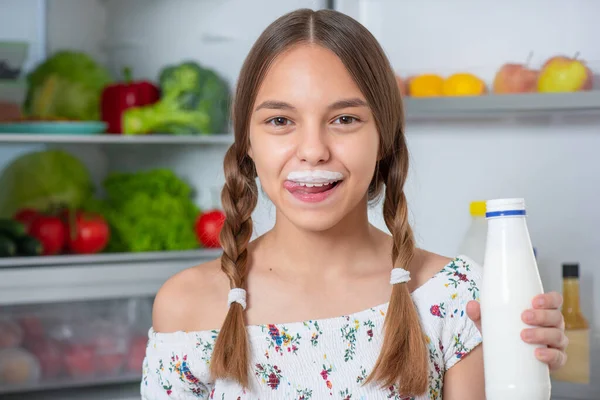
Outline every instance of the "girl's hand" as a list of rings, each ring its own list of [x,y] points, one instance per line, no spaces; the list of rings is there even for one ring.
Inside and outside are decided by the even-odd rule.
[[[566,355],[565,351],[568,344],[568,340],[564,333],[565,326],[562,314],[560,310],[563,299],[559,293],[555,292],[551,292],[536,296],[532,302],[533,308],[525,311],[522,315],[523,322],[534,327],[525,329],[521,332],[521,337],[526,343],[545,345],[549,348],[540,348],[536,349],[536,357],[541,361],[549,365],[550,370],[556,370],[562,367],[566,361]],[[480,304],[476,301],[470,301],[467,305],[467,314],[481,332],[481,317]]]

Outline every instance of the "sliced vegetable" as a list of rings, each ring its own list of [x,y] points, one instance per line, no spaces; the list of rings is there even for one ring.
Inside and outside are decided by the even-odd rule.
[[[113,80],[107,69],[83,52],[69,51],[59,51],[40,64],[27,76],[28,84],[28,89],[24,105],[24,111],[27,116],[41,118],[59,118],[73,120],[100,120],[100,99],[103,88]]]

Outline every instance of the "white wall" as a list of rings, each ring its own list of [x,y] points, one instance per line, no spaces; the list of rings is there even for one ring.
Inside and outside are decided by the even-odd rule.
[[[415,228],[420,244],[434,251],[453,256],[469,222],[468,205],[470,200],[523,195],[529,207],[529,225],[533,241],[539,252],[541,271],[547,290],[560,290],[560,262],[579,261],[582,265],[584,311],[600,323],[600,275],[597,269],[598,260],[600,213],[596,204],[600,194],[600,158],[594,156],[600,146],[600,118],[592,117],[560,120],[512,120],[501,122],[410,124],[406,127],[414,163],[407,189]],[[525,60],[530,51],[534,51],[533,63],[537,65],[550,55],[580,53],[596,71],[600,71],[600,50],[595,40],[600,34],[597,18],[600,14],[600,2],[592,0],[570,0],[568,9],[561,0],[507,0],[500,2],[473,0],[430,0],[418,2],[411,0],[337,0],[340,7],[366,24],[381,41],[395,68],[402,75],[431,71],[445,74],[464,69],[478,74],[490,83],[496,69],[504,62]],[[115,72],[130,64],[138,77],[154,78],[165,64],[192,58],[216,69],[233,83],[249,47],[264,27],[280,14],[300,6],[319,7],[323,2],[308,0],[279,1],[207,0],[104,0],[106,15],[96,9],[103,2],[74,0],[51,0],[49,32],[51,50],[68,45],[86,49],[107,61]],[[209,155],[189,148],[181,158],[163,150],[158,159],[165,162],[176,158],[176,168],[199,185],[214,187],[222,182],[221,164],[215,165],[224,149],[214,148]],[[256,213],[258,235],[272,225],[272,209],[264,199]],[[213,203],[208,191],[198,202],[205,207]],[[383,227],[380,216],[374,211],[373,222]],[[94,22],[82,23],[94,15],[101,16]],[[148,160],[159,150],[147,151]],[[125,168],[128,162],[122,157],[120,162]]]

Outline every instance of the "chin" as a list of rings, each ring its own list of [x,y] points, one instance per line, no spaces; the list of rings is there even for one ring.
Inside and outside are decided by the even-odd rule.
[[[285,210],[282,210],[282,214],[295,226],[300,229],[309,232],[324,232],[330,230],[340,223],[344,217],[345,214],[338,207],[338,210],[298,210],[293,208],[289,208]]]

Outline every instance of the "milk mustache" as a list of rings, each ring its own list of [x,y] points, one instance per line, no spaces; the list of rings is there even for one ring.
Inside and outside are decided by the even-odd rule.
[[[486,218],[488,222],[488,229],[480,299],[481,305],[483,345],[486,394],[486,400],[549,400],[551,396],[551,384],[548,366],[535,358],[535,348],[540,346],[528,344],[521,339],[521,331],[529,327],[521,319],[522,312],[532,307],[532,300],[537,295],[543,293],[543,289],[532,247],[526,221],[526,212],[524,199],[498,199],[486,201]]]

